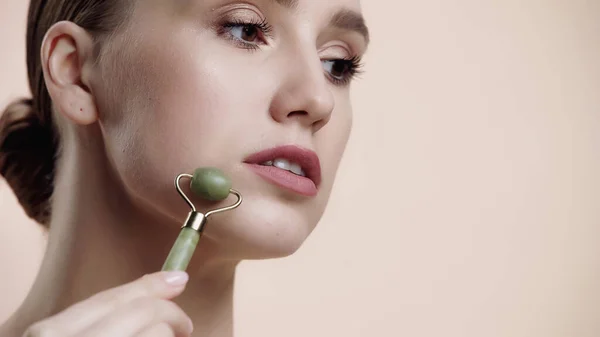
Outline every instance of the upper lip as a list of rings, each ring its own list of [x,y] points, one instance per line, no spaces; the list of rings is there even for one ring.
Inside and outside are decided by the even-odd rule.
[[[307,178],[312,180],[317,187],[321,184],[321,168],[319,158],[314,151],[294,145],[285,145],[264,150],[253,154],[246,158],[245,163],[252,164],[261,164],[279,158],[284,159],[299,164],[304,172]]]

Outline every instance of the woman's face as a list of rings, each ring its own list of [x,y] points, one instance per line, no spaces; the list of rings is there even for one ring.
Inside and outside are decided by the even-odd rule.
[[[349,94],[349,85],[360,55],[364,53],[367,43],[358,0],[258,0],[244,1],[216,0],[172,1],[150,0],[137,2],[126,27],[111,39],[103,49],[92,85],[100,113],[100,121],[111,164],[128,193],[143,207],[175,220],[168,224],[176,230],[190,210],[173,188],[173,180],[178,173],[192,173],[196,167],[211,166],[220,168],[232,178],[234,188],[244,195],[244,203],[234,211],[213,216],[205,233],[230,254],[247,258],[259,258],[283,256],[294,252],[311,232],[324,211],[351,128],[352,115]],[[200,211],[221,206],[194,200]]]

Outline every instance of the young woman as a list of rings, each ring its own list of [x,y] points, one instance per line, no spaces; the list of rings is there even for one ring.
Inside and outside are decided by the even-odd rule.
[[[33,97],[8,106],[0,122],[0,170],[30,217],[49,228],[48,248],[39,274],[25,302],[0,329],[0,336],[232,336],[232,295],[236,265],[242,260],[282,257],[295,252],[317,224],[325,208],[351,128],[350,83],[358,69],[369,40],[358,0],[196,0],[192,1],[132,0],[31,0],[28,22],[27,47],[29,82]],[[172,185],[176,176],[204,166],[218,167],[228,174],[245,199],[239,209],[212,217],[187,272],[158,272],[189,210]],[[197,198],[194,202],[201,211],[216,207]]]

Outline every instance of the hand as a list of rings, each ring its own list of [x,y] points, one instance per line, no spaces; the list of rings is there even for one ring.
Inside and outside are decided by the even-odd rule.
[[[188,280],[188,275],[184,272],[160,272],[146,275],[135,281],[99,293],[81,302],[77,303],[63,311],[31,326],[25,333],[24,337],[68,337],[72,336],[83,337],[150,337],[154,336],[167,337],[185,337],[190,336],[193,328],[191,319],[175,304],[169,300],[182,293]]]

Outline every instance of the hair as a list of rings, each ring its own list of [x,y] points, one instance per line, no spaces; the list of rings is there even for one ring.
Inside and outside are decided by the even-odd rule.
[[[41,224],[48,226],[51,212],[50,200],[53,193],[56,164],[59,152],[60,139],[56,125],[53,120],[52,103],[44,81],[41,60],[41,45],[46,32],[58,21],[71,21],[89,32],[94,38],[96,46],[100,45],[103,38],[125,21],[125,10],[123,4],[126,0],[31,0],[28,13],[26,40],[27,65],[29,86],[33,97],[29,99],[22,99],[8,105],[0,119],[0,174],[4,177],[28,216]]]

